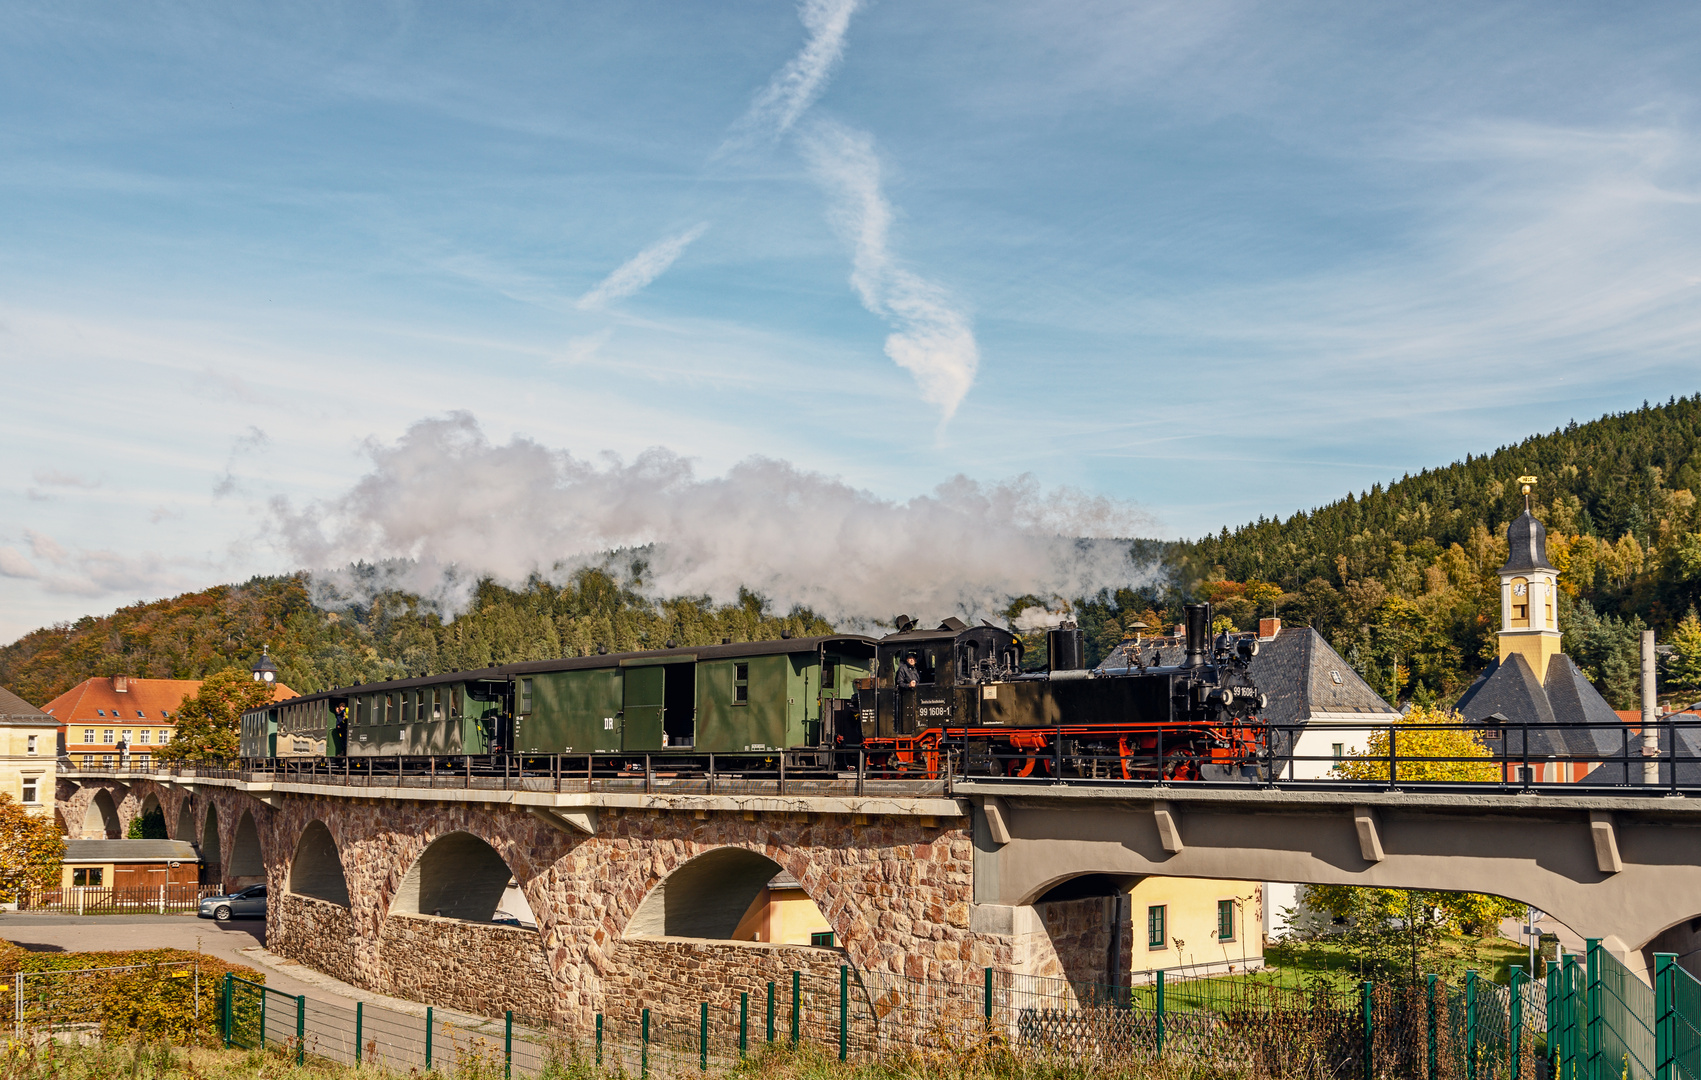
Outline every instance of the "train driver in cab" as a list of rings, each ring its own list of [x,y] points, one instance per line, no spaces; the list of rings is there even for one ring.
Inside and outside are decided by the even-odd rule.
[[[895,683],[898,688],[914,688],[920,681],[920,673],[917,666],[917,659],[915,654],[912,652],[905,655],[895,674]]]

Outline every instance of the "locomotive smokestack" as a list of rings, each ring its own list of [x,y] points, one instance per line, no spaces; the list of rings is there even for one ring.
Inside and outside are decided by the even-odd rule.
[[[1084,634],[1074,622],[1065,622],[1059,627],[1047,631],[1048,659],[1048,670],[1053,672],[1083,670],[1086,666],[1085,659]]]
[[[1186,639],[1186,654],[1181,667],[1188,668],[1203,666],[1207,663],[1212,609],[1210,603],[1185,606]]]

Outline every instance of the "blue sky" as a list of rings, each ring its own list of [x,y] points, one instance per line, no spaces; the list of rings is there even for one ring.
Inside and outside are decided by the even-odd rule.
[[[219,581],[364,553],[478,561],[372,494],[418,483],[443,521],[474,457],[521,445],[559,451],[541,484],[614,483],[652,447],[690,464],[686,491],[741,491],[730,470],[753,458],[788,464],[741,513],[802,482],[908,513],[960,475],[991,489],[1025,473],[1034,479],[1017,512],[1088,532],[1184,536],[1298,509],[1567,422],[1701,388],[1701,156],[1697,152],[1701,10],[1691,5],[1117,3],[932,5],[822,0],[731,5],[13,4],[0,34],[0,358],[9,404],[0,442],[0,641],[43,623]],[[607,524],[502,552],[499,573],[597,539],[689,539],[698,526],[652,513],[636,526]],[[453,417],[457,473],[422,473],[401,454]],[[1106,498],[1093,522],[1052,509]],[[492,497],[488,536],[504,532],[502,499]]]

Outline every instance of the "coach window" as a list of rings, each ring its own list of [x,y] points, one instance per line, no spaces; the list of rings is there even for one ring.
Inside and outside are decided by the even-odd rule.
[[[519,703],[517,711],[523,714],[529,714],[532,710],[533,679],[521,679],[520,684]]]
[[[457,685],[450,688],[449,703],[449,713],[451,719],[460,719],[463,715],[462,688]]]
[[[734,704],[747,704],[749,700],[749,689],[748,685],[749,673],[749,666],[746,662],[734,665],[735,687]]]
[[[441,721],[443,718],[443,693],[441,687],[434,687],[431,691],[431,717],[433,721]]]
[[[829,656],[823,656],[821,670],[821,691],[828,697],[835,688],[835,682],[837,671],[837,664],[834,658]]]

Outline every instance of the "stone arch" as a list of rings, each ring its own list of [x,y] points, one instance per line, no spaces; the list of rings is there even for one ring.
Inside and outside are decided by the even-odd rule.
[[[321,820],[313,820],[303,831],[289,868],[288,887],[289,892],[330,902],[346,908],[350,906],[348,884],[339,849],[327,826]]]
[[[115,802],[109,789],[100,788],[89,801],[82,825],[82,834],[84,838],[103,838],[116,839],[122,837],[122,827]]]
[[[203,823],[199,847],[202,859],[203,875],[203,883],[218,886],[223,883],[223,863],[217,807],[209,801]]]
[[[458,831],[444,834],[432,842],[411,865],[398,886],[390,907],[391,913],[439,916],[473,922],[492,922],[514,876],[506,860],[485,840],[469,832]]]
[[[190,799],[185,798],[180,803],[176,821],[176,826],[172,833],[172,838],[176,840],[186,840],[191,842],[195,841],[195,823]]]
[[[711,849],[676,867],[647,893],[628,922],[625,933],[629,937],[677,937],[707,939],[732,939],[745,916],[771,880],[783,872],[783,866],[765,855],[747,848],[730,846]]]
[[[252,812],[244,811],[240,818],[231,847],[230,857],[225,872],[226,882],[230,888],[239,888],[266,881],[266,869],[257,827]]]

